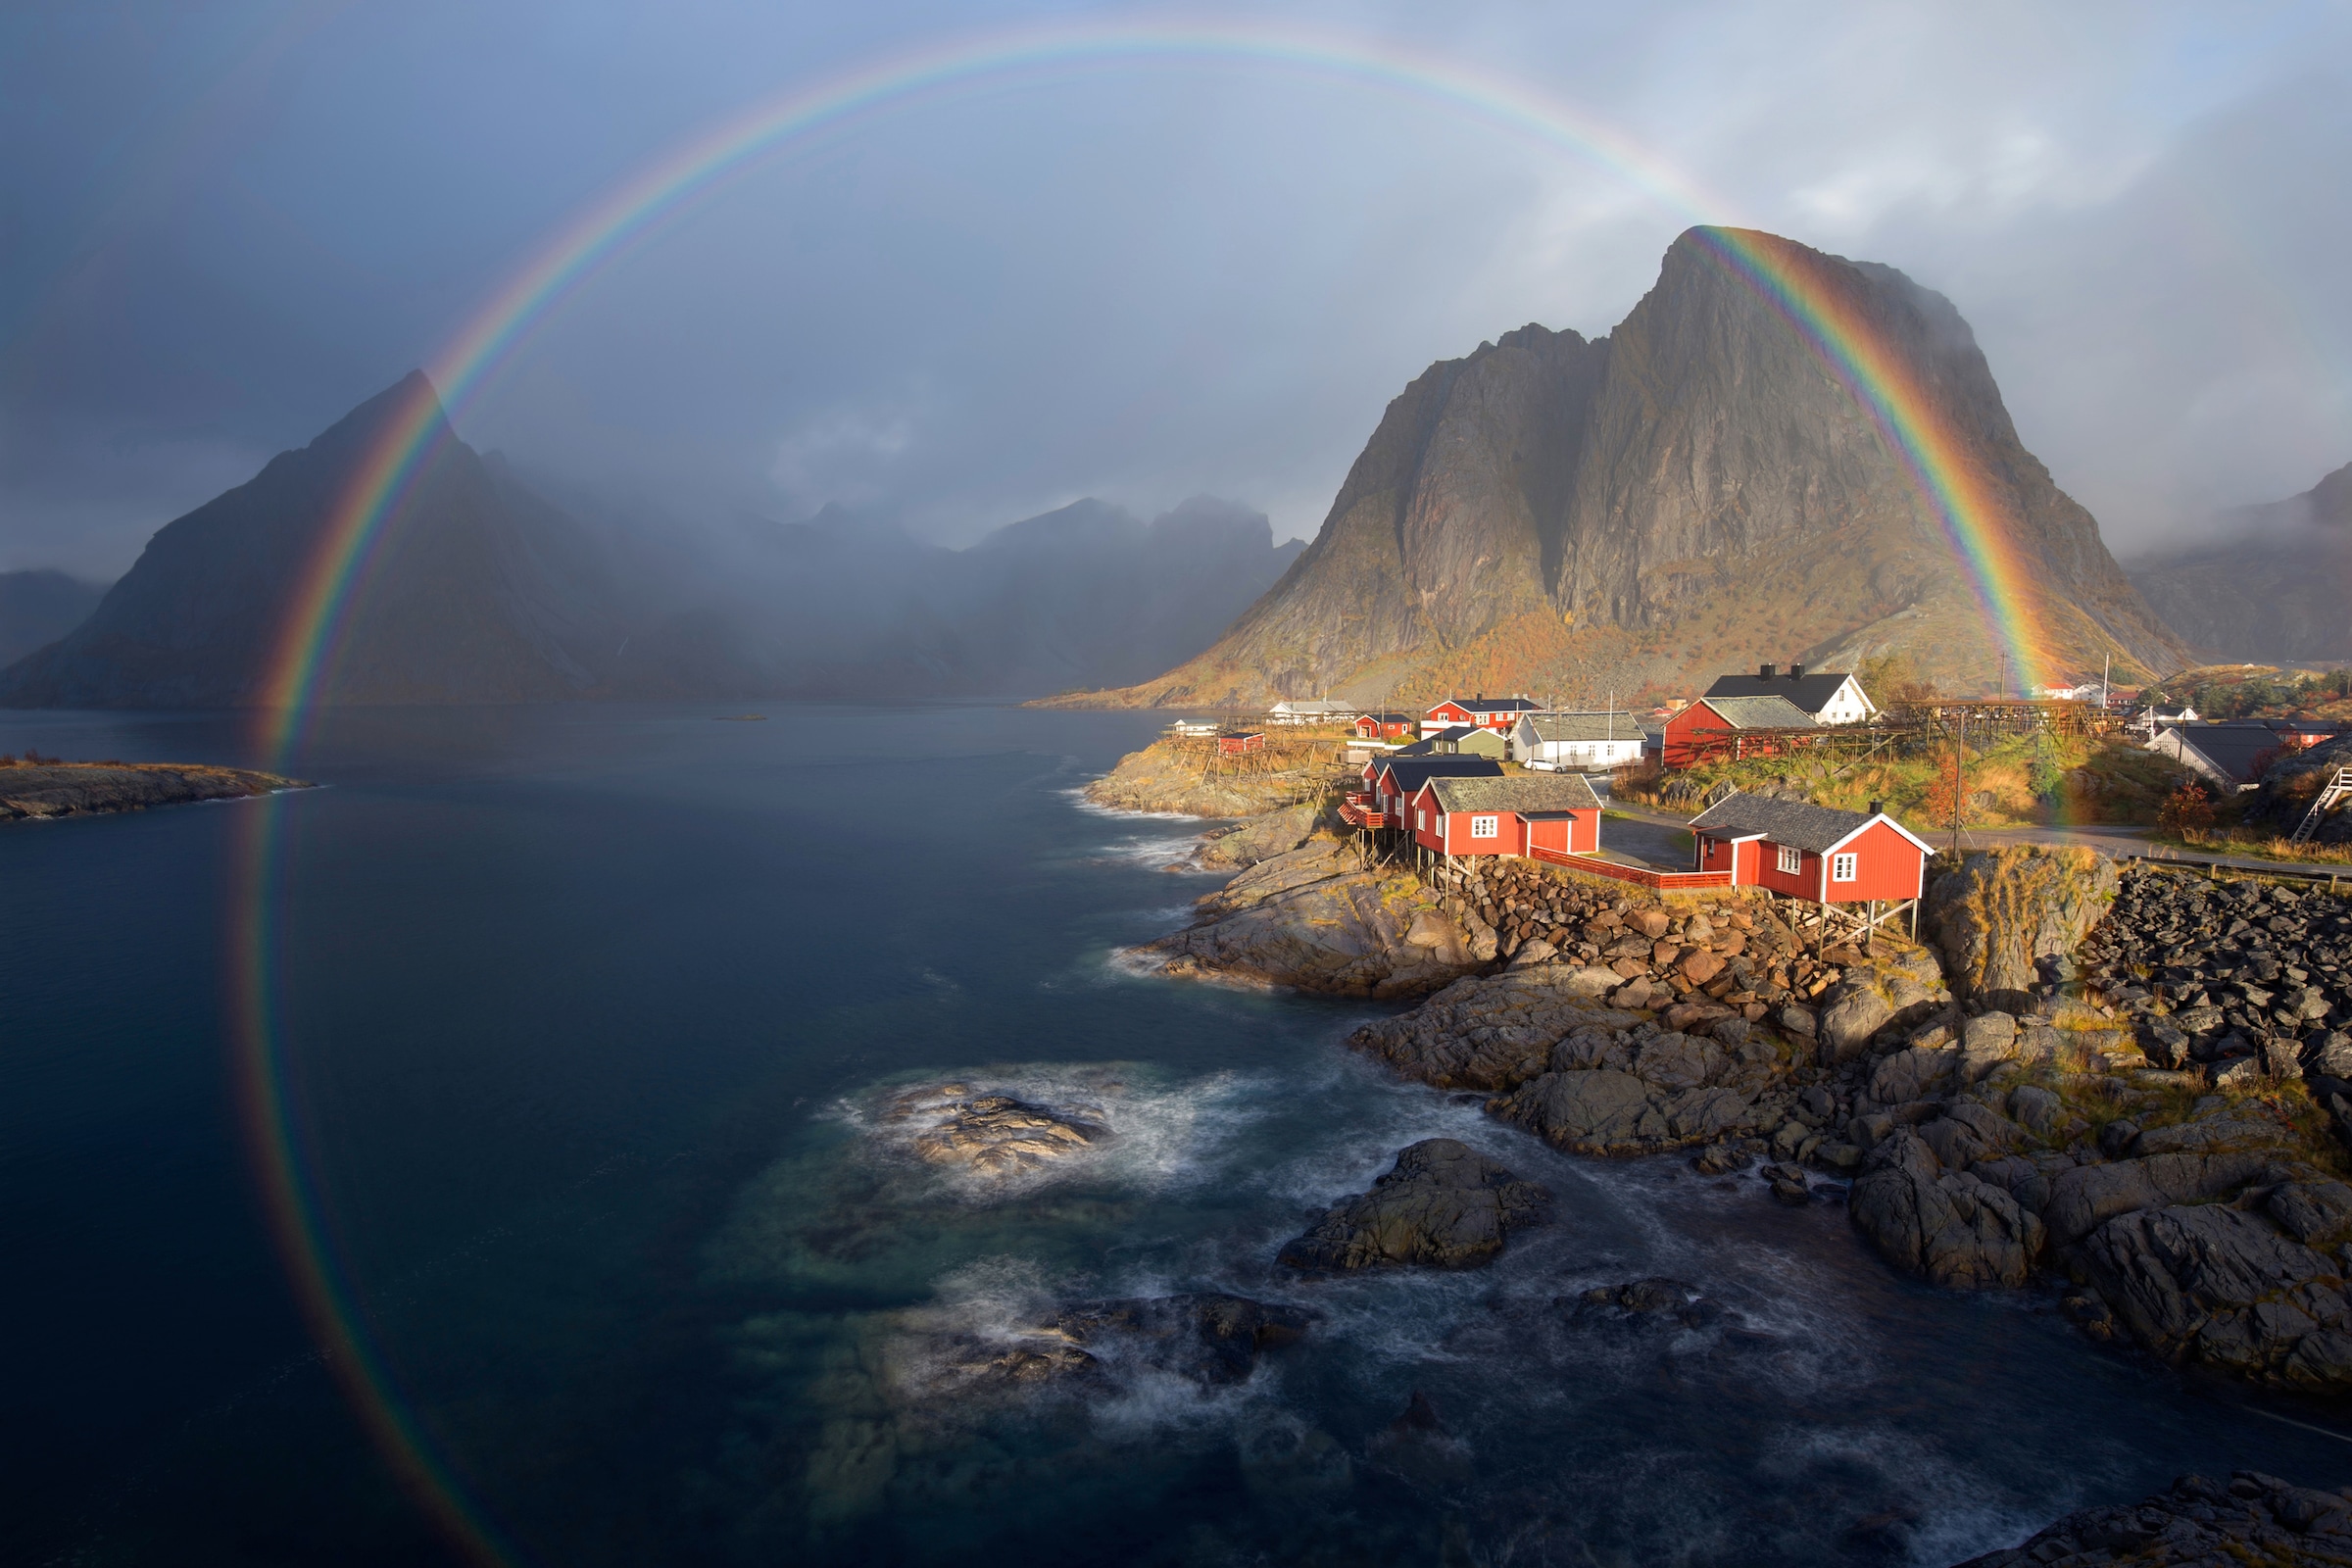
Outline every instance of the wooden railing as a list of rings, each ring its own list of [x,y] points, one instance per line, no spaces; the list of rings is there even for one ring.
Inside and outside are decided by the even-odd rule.
[[[1539,847],[1530,848],[1529,857],[1542,862],[1665,892],[1698,891],[1728,889],[1734,885],[1731,872],[1664,872]]]

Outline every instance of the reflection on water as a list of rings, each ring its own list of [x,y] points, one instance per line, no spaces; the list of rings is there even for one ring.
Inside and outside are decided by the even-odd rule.
[[[1753,1181],[1702,1179],[1678,1158],[1609,1165],[1564,1158],[1447,1095],[1396,1082],[1339,1046],[1363,1006],[1139,976],[1113,956],[1186,917],[1186,824],[1081,809],[1069,792],[1152,732],[1156,715],[778,709],[765,725],[711,724],[705,710],[602,709],[336,715],[301,766],[331,785],[287,809],[285,954],[292,1093],[353,1296],[411,1416],[482,1513],[538,1563],[1231,1562],[1939,1564],[2017,1538],[2069,1506],[2245,1464],[2332,1485],[2346,1464],[2326,1414],[2193,1383],[2087,1348],[2037,1298],[1946,1296],[1892,1277],[1856,1241],[1836,1201],[1788,1210]],[[430,1563],[443,1550],[383,1471],[296,1324],[252,1203],[221,1080],[216,932],[227,808],[0,832],[13,1050],[0,1063],[0,1205],[14,1277],[54,1283],[14,1300],[1,1372],[0,1560]],[[1407,1143],[1454,1136],[1554,1190],[1557,1217],[1484,1271],[1305,1281],[1271,1261],[1312,1209],[1366,1187]],[[10,714],[0,749],[251,761],[235,727],[201,718]],[[1204,1363],[1200,1314],[1254,1304],[1303,1329]],[[1686,1314],[1591,1303],[1587,1292],[1659,1277],[1714,1305]],[[943,1155],[939,1130],[1000,1102],[1018,1108]],[[998,1136],[1033,1141],[994,1163],[965,1156]]]

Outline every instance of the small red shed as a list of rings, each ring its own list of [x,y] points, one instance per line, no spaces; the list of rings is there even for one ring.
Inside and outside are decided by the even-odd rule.
[[[1696,870],[1732,872],[1735,886],[1756,886],[1778,894],[1824,904],[1899,903],[1919,899],[1932,847],[1879,809],[1862,812],[1737,794],[1691,819]]]
[[[1783,696],[1699,699],[1669,716],[1663,727],[1661,758],[1666,768],[1681,768],[1715,760],[1765,757],[1786,749],[1782,737],[1741,732],[1814,728],[1816,721]]]
[[[1359,738],[1375,740],[1396,740],[1408,738],[1414,733],[1415,722],[1410,714],[1398,712],[1378,712],[1359,715],[1354,722],[1354,732]]]
[[[1407,824],[1417,847],[1435,854],[1453,856],[1486,855],[1526,856],[1533,847],[1576,854],[1596,853],[1602,805],[1581,773],[1548,773],[1479,777],[1432,777],[1413,795]]]
[[[1247,753],[1262,751],[1265,745],[1265,734],[1261,731],[1225,731],[1216,736],[1220,755],[1241,755]]]

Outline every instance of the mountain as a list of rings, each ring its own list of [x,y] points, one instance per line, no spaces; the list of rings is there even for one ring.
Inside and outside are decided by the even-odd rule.
[[[1263,514],[1200,496],[1150,522],[1094,499],[1000,528],[967,550],[949,550],[834,507],[800,524],[743,515],[714,534],[655,517],[559,506],[453,434],[427,379],[415,373],[354,411],[306,448],[274,457],[255,478],[161,528],[124,578],[0,674],[0,707],[236,707],[270,702],[286,627],[336,515],[386,440],[421,420],[424,456],[369,550],[316,679],[318,700],[333,704],[499,703],[612,697],[1014,697],[1133,682],[1199,653],[1284,572],[1303,546],[1275,547]]]
[[[0,573],[0,666],[65,636],[85,619],[100,602],[106,590],[55,570],[24,570]]]
[[[2130,578],[2177,638],[2215,660],[2271,662],[2352,662],[2352,464],[2324,476],[2312,490],[2284,501],[2235,510],[2213,519],[2207,539],[2195,545],[2137,558],[2129,564]]]
[[[566,518],[451,434],[429,382],[416,372],[357,409],[307,447],[274,457],[255,478],[159,529],[133,566],[73,633],[0,672],[0,705],[23,707],[234,707],[263,702],[300,584],[319,554],[331,519],[393,423],[414,416],[424,419],[424,458],[373,545],[316,686],[321,701],[344,704],[539,701],[592,694],[610,683],[601,655],[622,636],[618,610],[587,537]]]
[[[1690,230],[1667,251],[1657,283],[1606,339],[1529,325],[1427,370],[1391,403],[1307,551],[1215,647],[1156,679],[1098,700],[1122,705],[1236,706],[1337,690],[1359,700],[1459,687],[1600,700],[1605,691],[1690,694],[1720,672],[1773,660],[1838,664],[1899,648],[1949,689],[1991,691],[2003,677],[2002,655],[1964,569],[1903,460],[1775,305],[1719,258],[1720,231]],[[2092,518],[2022,445],[1972,332],[1949,302],[1889,268],[1826,255],[1770,235],[1737,233],[1839,313],[1863,319],[1919,381],[1971,474],[1995,501],[1997,543],[2022,563],[2020,594],[2048,669],[2175,667],[2181,653],[2107,552]]]

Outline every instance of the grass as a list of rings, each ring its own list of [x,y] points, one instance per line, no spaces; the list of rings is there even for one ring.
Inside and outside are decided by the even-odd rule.
[[[2191,830],[2179,834],[2157,833],[2150,841],[2196,853],[2219,854],[2285,862],[2352,865],[2352,844],[2293,844],[2271,829],[2242,827]]]

